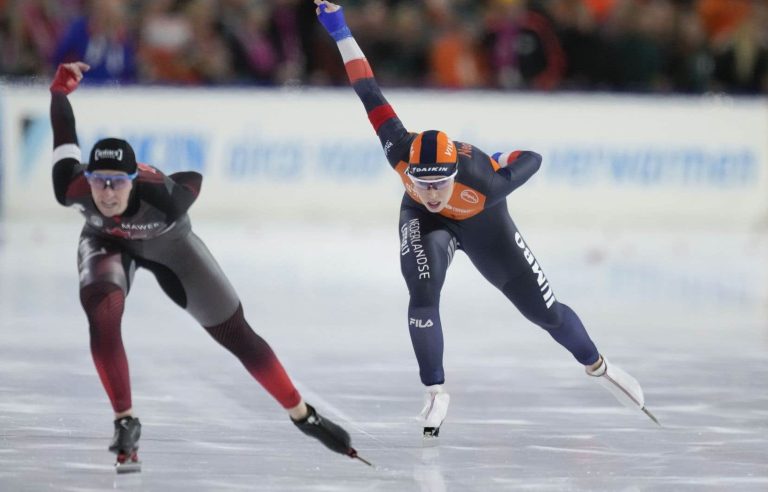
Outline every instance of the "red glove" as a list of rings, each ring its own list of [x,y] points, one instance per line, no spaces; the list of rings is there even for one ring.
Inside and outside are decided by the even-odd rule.
[[[51,93],[59,93],[67,95],[74,91],[78,86],[83,77],[83,73],[91,68],[86,64],[82,62],[75,62],[73,63],[60,64],[57,69],[50,87]]]

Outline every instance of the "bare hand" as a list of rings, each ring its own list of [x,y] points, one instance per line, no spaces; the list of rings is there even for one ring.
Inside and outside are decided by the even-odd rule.
[[[62,67],[72,73],[72,74],[77,82],[81,81],[83,77],[83,73],[90,70],[90,66],[84,62],[79,61],[75,62],[62,64]]]
[[[319,6],[321,5],[325,5],[326,7],[325,11],[329,13],[332,13],[338,10],[340,7],[339,5],[332,3],[326,0],[314,0],[314,2],[318,7],[316,10],[316,12],[319,16],[320,12]]]
[[[90,66],[80,61],[70,63],[60,64],[57,69],[50,87],[51,92],[68,95],[77,88],[79,83],[83,77],[83,73],[89,70]]]

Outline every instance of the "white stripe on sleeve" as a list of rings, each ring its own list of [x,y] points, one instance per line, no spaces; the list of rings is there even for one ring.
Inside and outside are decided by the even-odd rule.
[[[347,37],[337,42],[337,46],[341,54],[343,61],[345,64],[352,60],[365,58],[364,54],[355,40],[354,37]]]
[[[499,164],[502,168],[507,166],[508,164],[508,160],[511,154],[511,152],[505,152],[500,155],[498,161]]]
[[[54,164],[59,161],[68,158],[76,159],[80,164],[81,160],[81,151],[78,145],[70,143],[61,145],[55,148],[53,152],[53,162]]]

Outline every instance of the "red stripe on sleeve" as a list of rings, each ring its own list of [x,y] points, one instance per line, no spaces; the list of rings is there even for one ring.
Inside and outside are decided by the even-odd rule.
[[[71,181],[68,186],[66,192],[66,198],[70,200],[75,200],[90,195],[90,186],[87,181],[87,180],[83,174],[80,174]]]
[[[513,162],[518,158],[522,151],[518,151],[520,150],[510,153],[507,159],[507,164],[511,164]]]
[[[354,83],[359,80],[365,78],[373,78],[373,73],[367,59],[362,58],[349,61],[345,64],[346,72],[351,83]]]
[[[387,121],[392,118],[396,117],[396,114],[390,105],[386,104],[387,105],[382,105],[375,108],[368,113],[368,117],[376,132],[378,132],[379,128]]]

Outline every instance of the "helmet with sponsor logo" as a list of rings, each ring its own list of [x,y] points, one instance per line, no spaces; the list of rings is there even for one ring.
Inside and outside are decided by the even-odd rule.
[[[125,140],[114,138],[106,138],[98,141],[91,150],[87,170],[89,172],[104,170],[122,171],[129,175],[131,175],[137,172],[137,164],[134,152],[131,146]]]
[[[435,130],[428,130],[419,134],[411,144],[407,172],[412,178],[435,177],[442,177],[446,178],[455,176],[458,169],[458,154],[454,142],[443,132]]]

